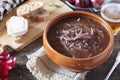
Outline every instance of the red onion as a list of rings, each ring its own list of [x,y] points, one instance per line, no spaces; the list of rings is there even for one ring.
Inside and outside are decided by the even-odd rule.
[[[91,0],[92,3],[94,7],[97,7],[103,4],[104,2],[104,0]]]
[[[75,6],[83,8],[87,8],[87,7],[91,6],[91,1],[89,0],[67,0],[68,2]]]
[[[75,0],[75,6],[80,7],[81,7],[80,0]]]
[[[9,80],[7,78],[9,70],[10,70],[15,67],[15,63],[16,57],[10,57],[10,54],[5,50],[2,51],[4,52],[0,52],[0,80]]]
[[[86,5],[86,1],[87,1],[89,0],[84,1],[86,0],[75,0],[75,6],[79,7],[84,8],[88,7],[89,4],[88,1]]]
[[[97,7],[103,4],[104,0],[67,0],[69,3],[77,7],[84,8],[94,7],[92,6]]]

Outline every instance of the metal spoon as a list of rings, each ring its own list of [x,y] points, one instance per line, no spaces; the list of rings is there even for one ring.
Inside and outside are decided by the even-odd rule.
[[[110,76],[114,70],[120,62],[120,50],[117,55],[116,60],[110,71],[104,80],[108,80]]]

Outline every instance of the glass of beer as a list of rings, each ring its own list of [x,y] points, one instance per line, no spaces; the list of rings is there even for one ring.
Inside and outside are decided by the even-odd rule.
[[[114,35],[118,35],[117,34],[120,30],[120,0],[112,0],[110,1],[105,3],[101,6],[101,10],[100,11],[101,17],[103,17],[107,22],[108,20],[108,24],[109,22],[114,32]]]

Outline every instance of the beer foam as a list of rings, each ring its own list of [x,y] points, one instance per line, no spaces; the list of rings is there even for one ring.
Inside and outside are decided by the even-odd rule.
[[[101,9],[101,16],[106,20],[112,22],[120,22],[120,3],[110,2],[112,3],[107,3],[102,6]]]

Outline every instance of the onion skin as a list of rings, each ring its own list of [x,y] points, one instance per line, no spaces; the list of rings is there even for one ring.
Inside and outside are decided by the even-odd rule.
[[[102,5],[104,2],[104,0],[91,0],[92,3],[94,7],[98,7]]]
[[[90,6],[91,4],[90,5],[90,0],[75,0],[75,6],[83,8],[86,8]]]
[[[9,71],[15,67],[15,65],[16,57],[14,56],[11,57],[9,53],[7,52],[9,51],[3,50],[4,51],[0,52],[0,80],[8,80],[7,76],[9,75]]]
[[[81,4],[80,0],[75,0],[75,6],[80,7],[81,7],[81,5],[80,2]]]
[[[77,7],[84,8],[94,7],[98,7],[102,5],[104,2],[104,0],[67,0],[69,3]]]

